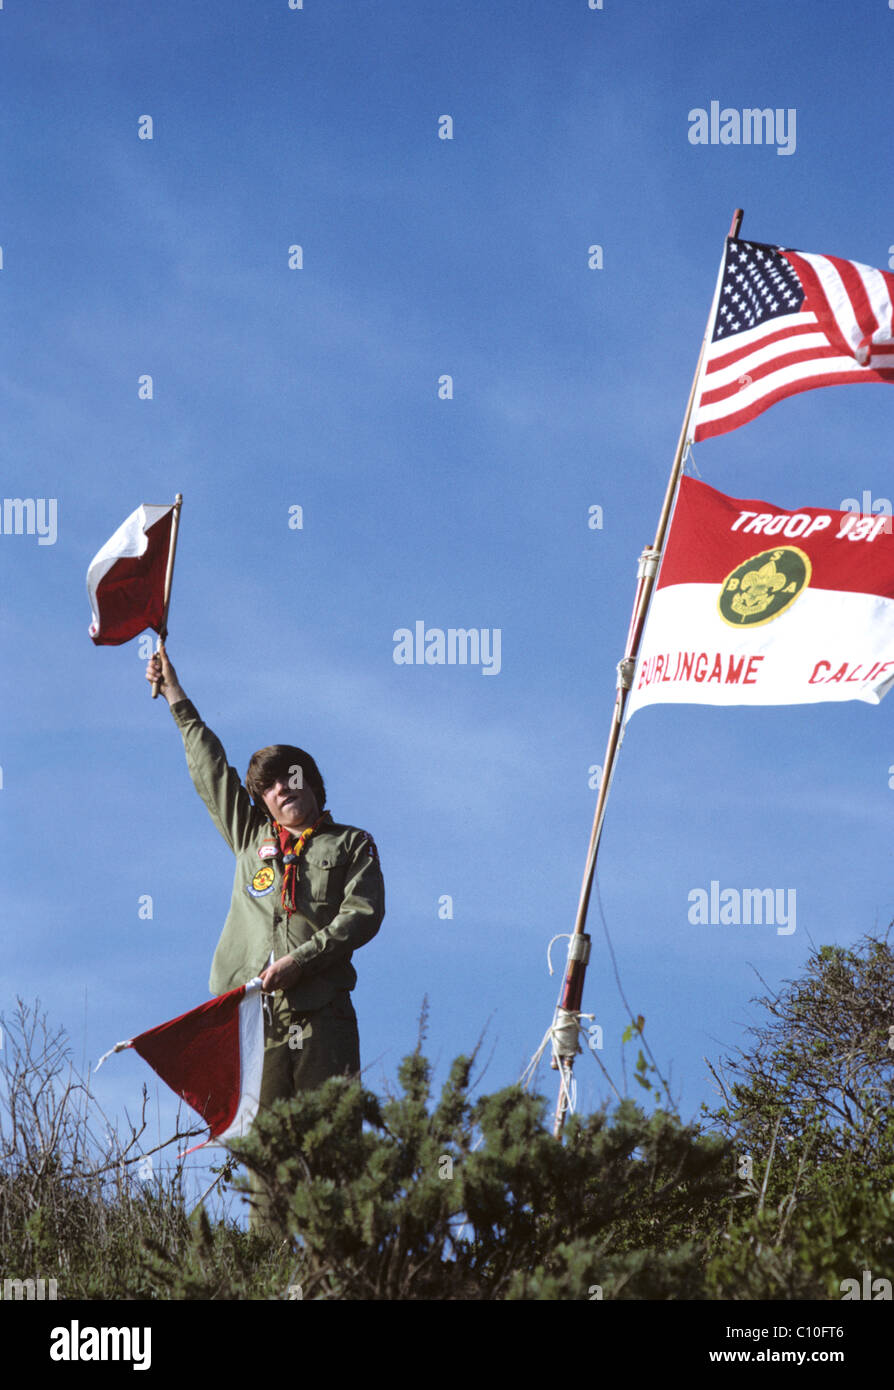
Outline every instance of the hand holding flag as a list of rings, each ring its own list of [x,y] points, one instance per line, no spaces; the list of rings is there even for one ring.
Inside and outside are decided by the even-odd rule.
[[[262,982],[262,987],[266,993],[273,993],[279,990],[288,990],[297,983],[301,977],[301,968],[291,955],[285,955],[274,961],[263,970],[259,977]]]
[[[167,655],[164,641],[160,638],[157,645],[157,652],[147,661],[146,678],[153,686],[154,691],[160,686],[167,701],[171,705],[188,698],[180,683],[176,672]]]

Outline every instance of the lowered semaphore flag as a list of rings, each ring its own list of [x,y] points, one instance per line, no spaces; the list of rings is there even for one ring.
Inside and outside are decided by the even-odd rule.
[[[240,1137],[247,1133],[255,1117],[259,1102],[264,1054],[264,1035],[260,977],[204,1003],[193,1010],[117,1045],[101,1058],[95,1071],[111,1053],[132,1047],[152,1066],[159,1076],[209,1123],[210,1133],[206,1143]]]
[[[858,699],[877,705],[894,682],[894,534],[890,517],[810,508],[787,511],[761,501],[733,499],[697,480],[682,478],[627,704],[627,717],[649,703],[786,704]]]

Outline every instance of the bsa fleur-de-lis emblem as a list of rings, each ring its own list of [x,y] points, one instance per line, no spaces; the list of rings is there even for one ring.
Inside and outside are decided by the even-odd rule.
[[[762,615],[770,604],[778,591],[785,585],[786,575],[776,570],[775,555],[759,569],[747,571],[741,579],[740,585],[731,602],[732,610],[743,619],[758,614]]]
[[[734,569],[723,581],[718,599],[718,610],[723,620],[731,626],[754,626],[770,621],[786,611],[809,584],[812,568],[809,557],[797,547],[781,547],[752,556]]]

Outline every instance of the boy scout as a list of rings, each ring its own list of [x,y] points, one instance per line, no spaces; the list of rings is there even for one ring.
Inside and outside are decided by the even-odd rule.
[[[303,749],[279,744],[253,754],[244,787],[235,769],[228,766],[224,749],[185,694],[162,644],[147,664],[146,679],[158,682],[183,739],[189,773],[215,824],[237,858],[230,909],[213,958],[209,989],[220,994],[259,975],[268,994],[261,1106],[318,1085],[331,1076],[360,1073],[357,1020],[349,995],[357,980],[350,956],[376,934],[384,915],[384,887],[375,844],[368,832],[335,822],[325,808],[325,787],[315,762]]]

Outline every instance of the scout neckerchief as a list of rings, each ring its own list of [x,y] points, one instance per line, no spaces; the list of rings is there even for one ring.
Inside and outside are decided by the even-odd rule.
[[[283,860],[283,879],[281,902],[286,914],[286,921],[296,911],[295,892],[298,876],[297,861],[306,843],[321,824],[332,819],[329,811],[324,811],[314,824],[297,835],[274,820],[273,828],[278,838]]]

